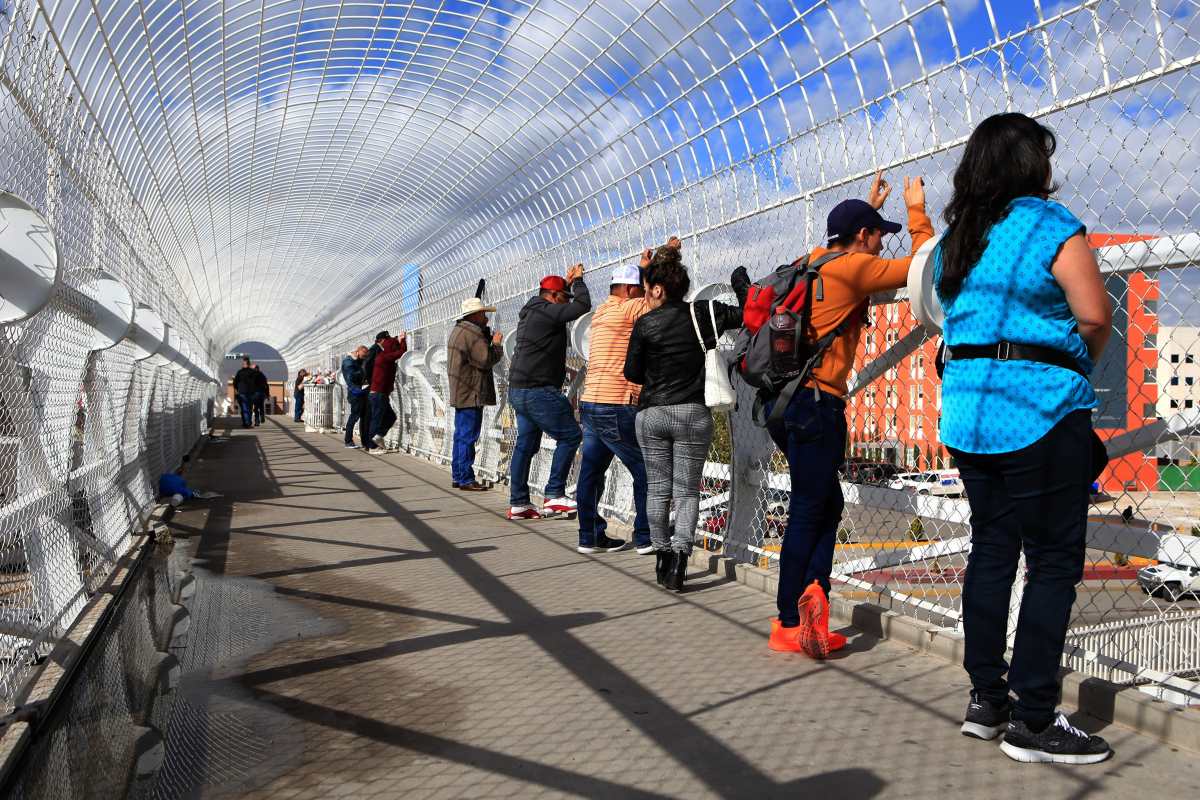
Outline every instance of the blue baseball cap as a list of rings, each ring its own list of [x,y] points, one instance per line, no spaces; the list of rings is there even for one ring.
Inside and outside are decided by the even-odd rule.
[[[827,218],[827,234],[830,239],[846,235],[854,235],[863,228],[878,229],[891,234],[899,233],[904,227],[900,224],[886,220],[868,202],[858,199],[849,199],[841,202],[832,209]]]

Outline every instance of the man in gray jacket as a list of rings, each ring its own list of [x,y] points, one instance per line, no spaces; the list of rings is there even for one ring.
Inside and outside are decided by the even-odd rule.
[[[496,404],[496,391],[492,369],[503,357],[501,334],[489,332],[487,313],[496,311],[494,307],[484,305],[477,297],[462,301],[459,319],[449,336],[447,346],[448,353],[449,405],[455,409],[452,466],[452,486],[464,491],[482,491],[488,488],[477,482],[473,468],[477,442],[481,432],[483,407]]]
[[[582,434],[572,408],[562,391],[566,373],[567,325],[591,309],[590,293],[582,278],[584,270],[582,263],[569,268],[565,277],[550,275],[541,280],[538,293],[521,309],[514,340],[516,348],[508,373],[508,400],[516,418],[517,434],[511,457],[509,519],[537,519],[547,514],[575,517],[577,503],[566,496],[566,481],[575,455],[582,440]],[[556,442],[541,512],[530,503],[528,480],[532,459],[538,451],[543,433],[549,434]]]

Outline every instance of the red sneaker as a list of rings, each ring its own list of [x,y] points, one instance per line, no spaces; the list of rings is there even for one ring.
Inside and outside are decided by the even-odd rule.
[[[507,513],[508,520],[532,520],[541,519],[542,516],[537,509],[530,505],[524,506],[511,506]]]
[[[798,606],[800,621],[798,640],[803,651],[810,656],[817,659],[825,659],[831,651],[828,624],[829,606],[824,590],[815,579],[806,589],[799,601]]]
[[[771,650],[782,652],[804,652],[798,640],[800,627],[783,628],[778,618],[772,618],[768,645]]]

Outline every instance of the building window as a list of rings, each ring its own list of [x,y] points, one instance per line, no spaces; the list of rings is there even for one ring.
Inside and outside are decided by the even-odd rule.
[[[1194,384],[1194,377],[1186,377],[1185,380],[1185,384],[1188,386],[1193,386]]]
[[[942,405],[942,388],[940,384],[936,387],[936,404],[937,410],[941,411]]]
[[[1143,416],[1146,419],[1153,419],[1157,417],[1157,409],[1155,404],[1145,402]]]
[[[917,387],[914,385],[910,385],[910,392],[909,405],[910,409],[915,409],[917,406]]]
[[[1144,337],[1143,348],[1152,350],[1157,349],[1157,337],[1156,332],[1153,331],[1146,333]]]
[[[1157,377],[1155,371],[1150,369],[1146,369],[1144,373],[1144,383],[1149,384],[1155,383],[1157,381]]]
[[[1185,409],[1189,409],[1193,408],[1193,400],[1188,398],[1185,402]]]
[[[1177,376],[1173,376],[1170,380],[1170,385],[1174,386],[1178,386],[1179,384],[1179,377]]]
[[[1179,401],[1173,398],[1170,402],[1170,407],[1173,409],[1178,409],[1179,405]]]
[[[920,355],[918,355],[917,364],[917,375],[918,379],[925,379],[925,358],[923,354]]]
[[[1194,355],[1189,353],[1185,355],[1185,363],[1190,364],[1194,363]]]
[[[1175,364],[1179,363],[1179,353],[1171,353],[1170,356],[1170,363]]]
[[[1142,307],[1146,314],[1157,314],[1157,299],[1148,299],[1143,301]]]

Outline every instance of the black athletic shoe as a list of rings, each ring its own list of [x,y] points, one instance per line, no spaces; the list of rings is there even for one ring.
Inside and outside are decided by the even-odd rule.
[[[1023,721],[1015,720],[1009,723],[1001,747],[1005,754],[1014,760],[1027,763],[1091,764],[1106,761],[1113,752],[1106,741],[1099,736],[1091,735],[1071,726],[1064,715],[1058,714],[1055,720],[1042,731],[1036,733],[1030,730]]]
[[[606,553],[611,552],[618,552],[625,549],[627,545],[626,540],[614,539],[610,538],[605,535],[595,538],[595,542],[589,545],[580,544],[577,548],[577,552],[584,554]]]
[[[968,707],[960,730],[963,735],[987,741],[991,741],[1005,731],[1009,724],[1012,707],[1007,698],[1002,706],[981,697],[972,689]]]

